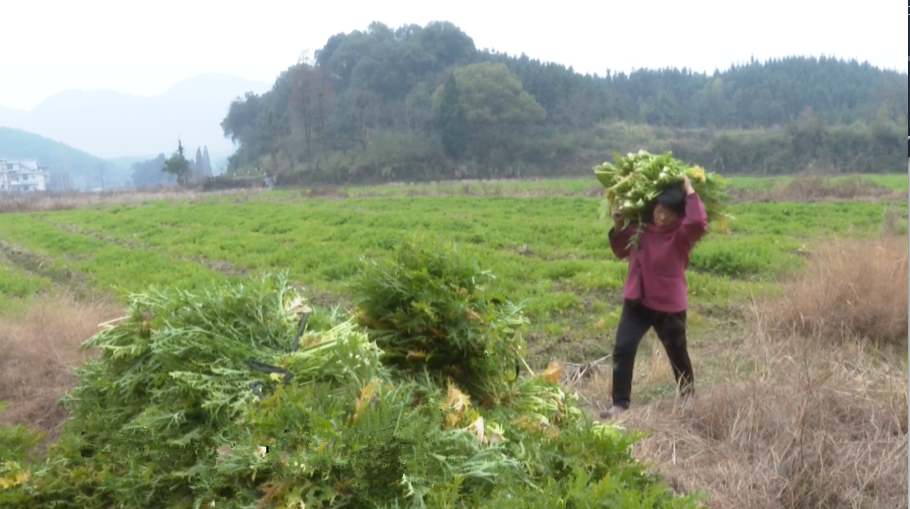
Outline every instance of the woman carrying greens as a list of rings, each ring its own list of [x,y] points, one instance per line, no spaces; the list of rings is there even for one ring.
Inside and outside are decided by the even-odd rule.
[[[664,347],[671,364],[681,398],[680,405],[684,410],[689,407],[694,396],[694,377],[687,349],[686,324],[686,312],[688,307],[686,271],[689,265],[689,256],[695,244],[706,233],[708,222],[705,207],[687,176],[683,175],[683,185],[667,187],[657,196],[651,220],[642,225],[636,239],[639,225],[633,222],[623,228],[622,213],[618,209],[611,212],[614,224],[608,235],[612,251],[621,259],[629,258],[629,270],[623,293],[624,304],[617,331],[613,355],[612,407],[601,413],[601,419],[613,418],[630,406],[634,362],[639,343],[649,329],[653,328]]]

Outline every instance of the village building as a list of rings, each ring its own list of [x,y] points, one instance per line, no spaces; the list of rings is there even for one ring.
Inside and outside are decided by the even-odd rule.
[[[46,171],[38,166],[37,161],[33,160],[25,161],[11,161],[0,158],[0,192],[38,192],[47,190],[48,175]]]

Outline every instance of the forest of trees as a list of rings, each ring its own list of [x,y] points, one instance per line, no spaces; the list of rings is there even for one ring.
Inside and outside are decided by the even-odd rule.
[[[394,29],[375,22],[364,31],[333,35],[312,59],[305,57],[282,73],[270,91],[262,95],[248,94],[232,103],[222,125],[225,135],[240,145],[227,170],[233,175],[267,175],[281,182],[350,182],[586,174],[594,164],[611,159],[613,151],[672,150],[680,157],[724,173],[792,173],[807,170],[855,172],[903,172],[903,138],[908,122],[908,74],[876,68],[866,63],[828,58],[795,57],[736,65],[709,75],[684,69],[638,70],[630,74],[605,72],[602,76],[582,75],[562,65],[477,49],[471,37],[449,22],[433,22],[424,27],[409,25]]]

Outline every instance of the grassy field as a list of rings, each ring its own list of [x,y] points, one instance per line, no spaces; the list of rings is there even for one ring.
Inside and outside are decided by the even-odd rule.
[[[761,443],[782,464],[788,433],[832,433],[838,418],[818,418],[818,429],[799,428],[797,416],[808,411],[825,413],[822,395],[847,408],[844,419],[863,430],[857,448],[886,442],[906,459],[906,352],[861,346],[880,338],[861,336],[874,323],[902,326],[906,337],[906,315],[892,311],[906,309],[907,177],[900,175],[851,177],[829,180],[734,177],[730,212],[736,217],[728,234],[711,232],[694,250],[689,271],[691,350],[703,395],[694,419],[683,424],[664,420],[675,388],[659,343],[651,336],[642,344],[633,397],[641,409],[630,413],[630,425],[651,431],[655,437],[642,445],[642,457],[657,464],[682,492],[707,487],[714,507],[796,507],[851,507],[850,496],[880,508],[906,497],[906,470],[857,474],[862,479],[844,480],[843,473],[871,460],[864,457],[830,471],[800,470],[816,486],[801,487],[813,496],[836,491],[837,501],[800,495],[792,479],[751,473],[752,457]],[[0,214],[0,311],[11,324],[25,315],[34,299],[51,298],[62,290],[82,301],[122,303],[128,293],[152,285],[201,287],[215,280],[286,270],[317,306],[336,305],[351,309],[346,287],[362,259],[382,255],[414,234],[449,239],[496,276],[496,290],[509,299],[522,302],[531,321],[527,332],[530,365],[536,369],[554,360],[574,364],[602,357],[611,351],[627,266],[610,252],[606,223],[599,218],[602,190],[593,179],[516,182],[448,183],[351,188],[324,188],[202,195],[171,193],[166,198],[115,196],[57,206],[16,202],[6,208],[23,212]],[[880,295],[885,287],[904,290],[867,306],[890,311],[888,315],[841,309],[839,320],[855,316],[857,325],[836,323],[817,309],[801,308],[835,293],[834,286],[807,286],[808,273],[817,282],[839,277],[868,293]],[[578,388],[593,413],[609,399],[608,369]],[[900,487],[862,496],[874,476],[896,480]],[[895,255],[878,265],[852,273],[878,249]],[[798,322],[807,318],[837,325],[802,333]],[[781,398],[780,416],[762,402],[762,390]],[[831,372],[830,395],[812,380]],[[828,461],[820,448],[816,456],[801,452],[800,461]],[[87,315],[89,320],[111,319],[109,308]],[[886,421],[872,433],[864,415]],[[890,384],[902,377],[901,386],[878,390],[872,385]],[[749,438],[737,434],[744,424],[755,433]],[[787,310],[797,309],[798,318],[786,323]],[[714,456],[713,470],[699,462]],[[793,491],[771,496],[783,484]],[[849,260],[830,253],[853,252]],[[760,488],[736,492],[750,483]]]
[[[345,285],[358,268],[358,259],[384,253],[410,234],[421,233],[453,241],[497,276],[498,290],[508,298],[523,302],[534,324],[532,361],[539,365],[553,358],[577,362],[605,355],[611,329],[618,318],[626,265],[614,258],[606,241],[607,224],[599,219],[600,199],[583,196],[477,196],[466,194],[408,196],[406,187],[390,186],[367,197],[363,189],[350,191],[348,199],[302,199],[298,190],[239,197],[222,196],[185,205],[162,201],[63,211],[0,215],[0,237],[4,244],[14,296],[47,287],[48,280],[78,287],[80,291],[101,291],[119,298],[150,285],[200,286],[212,280],[287,269],[292,279],[305,286],[317,303],[345,303]],[[703,325],[705,316],[716,315],[755,296],[780,291],[779,279],[801,268],[804,260],[800,253],[828,237],[867,238],[882,234],[885,228],[906,229],[906,205],[898,202],[858,202],[830,201],[818,203],[738,203],[730,209],[736,218],[729,234],[711,234],[693,251],[690,278],[694,326]],[[506,188],[512,193],[540,189],[570,192],[581,182],[517,183]],[[896,188],[895,179],[883,179]]]

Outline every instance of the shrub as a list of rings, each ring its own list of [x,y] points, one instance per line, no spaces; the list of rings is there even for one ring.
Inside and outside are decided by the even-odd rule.
[[[463,258],[453,244],[434,243],[420,238],[414,238],[402,244],[389,259],[368,261],[351,285],[358,308],[357,321],[366,327],[383,352],[383,362],[422,374],[425,369],[451,377],[477,397],[493,397],[504,379],[515,377],[519,356],[525,352],[525,343],[514,328],[526,322],[517,309],[492,293],[493,275]]]
[[[24,426],[18,425],[14,426],[0,425],[0,456],[4,461],[27,462],[32,460],[32,454],[37,445],[46,437],[46,433],[40,432],[34,429]],[[0,401],[0,411],[3,411],[6,404]],[[0,481],[0,489],[3,489],[3,481]]]

